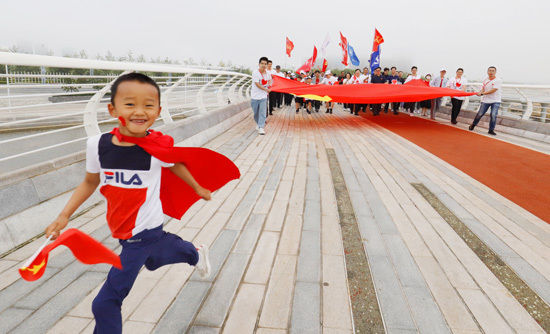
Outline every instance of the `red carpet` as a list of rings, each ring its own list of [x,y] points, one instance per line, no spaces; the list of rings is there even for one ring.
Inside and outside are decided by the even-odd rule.
[[[550,224],[550,156],[545,154],[515,145],[450,126],[441,124],[417,117],[411,117],[404,114],[374,116],[370,115],[364,117],[410,141],[437,156],[545,221]]]

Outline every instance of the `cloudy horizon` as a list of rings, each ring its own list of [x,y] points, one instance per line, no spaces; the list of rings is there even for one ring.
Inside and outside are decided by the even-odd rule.
[[[8,48],[14,45],[41,53],[43,46],[60,56],[86,50],[90,58],[111,52],[116,56],[125,56],[130,49],[135,55],[143,54],[147,59],[159,57],[182,61],[192,58],[197,62],[203,60],[216,66],[221,61],[252,69],[257,66],[257,59],[264,55],[286,68],[298,68],[310,55],[315,44],[319,49],[328,32],[331,42],[327,49],[329,68],[341,68],[341,52],[338,45],[340,31],[347,37],[361,61],[360,67],[368,66],[375,26],[385,38],[381,56],[382,66],[395,66],[405,71],[415,64],[421,74],[434,73],[445,67],[450,75],[459,67],[464,67],[466,76],[472,80],[483,80],[488,66],[496,66],[504,82],[540,84],[550,84],[550,71],[544,59],[550,49],[548,45],[550,2],[526,1],[519,6],[517,1],[499,1],[489,0],[481,2],[470,0],[459,2],[419,0],[413,2],[402,0],[387,1],[383,3],[368,1],[310,1],[294,2],[290,1],[262,2],[236,0],[228,2],[218,1],[185,3],[173,0],[159,1],[152,4],[148,1],[123,1],[113,2],[101,0],[90,3],[78,3],[62,0],[48,2],[34,1],[21,2],[9,1],[3,3],[3,12],[8,14],[0,23],[1,30],[9,33],[0,38],[0,48]],[[285,40],[287,36],[294,42],[295,47],[291,59],[285,55]]]

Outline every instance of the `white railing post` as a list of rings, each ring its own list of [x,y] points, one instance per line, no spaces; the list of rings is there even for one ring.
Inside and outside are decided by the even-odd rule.
[[[206,112],[206,108],[204,104],[203,98],[203,94],[206,88],[216,81],[221,75],[222,74],[218,74],[212,79],[207,83],[200,88],[197,94],[196,100],[197,106],[198,104],[198,109],[200,113],[204,113]]]
[[[515,89],[521,97],[522,96],[526,101],[526,111],[523,113],[522,118],[524,120],[529,120],[532,114],[533,110],[533,105],[532,100],[525,95],[519,88],[515,88]]]
[[[106,85],[100,90],[93,95],[86,105],[85,110],[83,117],[83,122],[86,133],[88,137],[102,133],[101,132],[98,124],[97,115],[97,108],[103,97],[111,87],[114,82],[116,78],[110,82]],[[120,75],[123,75],[132,72],[130,71],[125,71]]]
[[[221,107],[222,106],[228,103],[227,102],[224,98],[223,93],[223,91],[227,85],[231,82],[237,77],[234,76],[232,76],[225,81],[218,89],[216,94],[217,96],[218,103]]]
[[[162,94],[161,103],[161,116],[165,124],[173,123],[174,122],[169,111],[169,104],[168,100],[173,90],[178,87],[181,83],[185,81],[186,83],[187,78],[191,76],[192,75],[191,73],[187,73],[181,78],[172,85]]]
[[[11,103],[10,90],[10,84],[9,71],[7,63],[5,66],[6,78],[7,93],[8,107],[12,108],[11,107]],[[11,112],[11,108],[9,111]]]
[[[233,84],[230,88],[228,93],[228,97],[232,98],[235,100],[238,100],[238,97],[237,97],[235,92],[236,88],[246,77],[241,77],[241,79],[240,79]]]
[[[244,100],[243,91],[244,87],[248,84],[246,82],[242,84],[239,89],[238,94],[238,100],[241,102],[245,101]]]

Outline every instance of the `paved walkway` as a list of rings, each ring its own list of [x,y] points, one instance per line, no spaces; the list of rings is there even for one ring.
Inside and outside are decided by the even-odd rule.
[[[483,261],[484,257],[458,234],[416,185],[421,184],[448,209],[452,216],[477,235],[482,246],[489,247],[503,267],[511,268],[543,303],[541,311],[550,303],[550,225],[534,216],[453,167],[398,136],[368,121],[337,109],[333,115],[318,113],[310,115],[285,108],[268,118],[267,136],[257,136],[251,116],[205,146],[229,156],[240,168],[242,176],[214,194],[212,201],[196,203],[180,221],[168,220],[165,229],[195,243],[210,244],[213,273],[209,280],[201,280],[190,266],[182,264],[166,266],[152,272],[143,269],[122,308],[125,333],[291,333],[350,333],[365,319],[352,315],[360,290],[347,282],[362,269],[345,259],[353,250],[344,248],[340,223],[344,217],[337,204],[339,192],[334,190],[335,162],[341,171],[353,210],[368,262],[368,277],[363,277],[374,285],[383,327],[387,333],[544,333],[528,306],[524,308],[511,292],[505,277],[495,275]],[[0,259],[0,333],[92,333],[94,324],[90,304],[102,284],[109,268],[104,265],[86,266],[76,262],[70,252],[62,248],[54,250],[42,280],[31,283],[20,280],[16,269],[43,241],[38,240]],[[100,205],[73,220],[71,224],[118,251],[119,246],[110,236],[104,219],[105,207]],[[332,151],[337,159],[329,159]]]

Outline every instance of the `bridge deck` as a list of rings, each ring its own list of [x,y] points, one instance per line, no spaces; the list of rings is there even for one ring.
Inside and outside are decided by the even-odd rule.
[[[242,177],[216,193],[210,202],[199,202],[188,211],[181,221],[170,220],[164,228],[192,242],[210,244],[213,276],[203,281],[185,264],[165,266],[153,272],[143,269],[122,308],[125,333],[218,333],[286,333],[351,333],[353,328],[384,328],[389,333],[544,333],[532,314],[545,311],[550,299],[550,225],[428,152],[366,119],[336,110],[334,115],[296,113],[286,107],[269,118],[265,136],[258,136],[250,117],[205,145],[230,157],[241,169]],[[21,281],[16,270],[43,240],[37,240],[0,259],[0,333],[92,333],[94,324],[90,306],[109,269],[106,265],[86,266],[78,263],[67,249],[58,249],[52,254],[44,278],[32,283]],[[73,220],[71,224],[118,251],[118,243],[111,238],[104,219],[105,207],[100,205]],[[370,294],[371,307],[363,307],[359,299],[368,295],[360,286],[375,287],[375,296]],[[360,234],[361,249],[351,242],[357,236],[347,232],[356,223]],[[529,312],[516,300],[538,301]],[[368,265],[353,261],[358,252],[365,254]],[[525,289],[523,282],[532,290],[530,299],[521,299]],[[351,214],[342,211],[346,204],[353,208]],[[519,281],[509,276],[510,272],[518,274]]]

